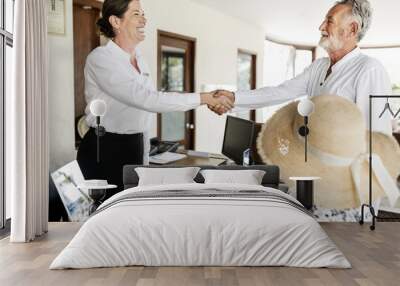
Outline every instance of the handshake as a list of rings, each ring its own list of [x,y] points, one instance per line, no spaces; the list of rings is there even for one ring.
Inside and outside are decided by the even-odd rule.
[[[234,107],[235,97],[234,93],[229,91],[223,90],[215,90],[217,91],[202,93],[200,94],[201,100],[201,104],[207,104],[208,108],[215,113],[219,115],[221,115],[228,112],[229,111]]]

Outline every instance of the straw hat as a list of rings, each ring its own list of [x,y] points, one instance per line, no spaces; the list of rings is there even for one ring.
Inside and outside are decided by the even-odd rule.
[[[368,135],[364,118],[361,112],[354,103],[342,97],[333,95],[323,95],[311,98],[315,106],[315,112],[309,117],[308,156],[308,162],[304,162],[304,138],[298,134],[298,129],[303,125],[304,119],[298,114],[297,109],[298,102],[293,102],[285,106],[278,111],[267,121],[259,135],[257,142],[258,152],[265,163],[279,165],[282,179],[293,187],[293,183],[288,178],[292,176],[319,176],[323,180],[316,181],[314,198],[317,206],[324,208],[355,208],[368,201],[368,180],[369,176],[368,153]],[[397,177],[400,173],[400,147],[393,137],[373,131],[374,170],[373,181],[373,199],[389,197],[392,205],[398,205],[400,201],[400,193],[395,183]]]
[[[83,139],[85,135],[89,130],[89,127],[86,122],[86,116],[81,116],[77,124],[77,128],[79,136]]]

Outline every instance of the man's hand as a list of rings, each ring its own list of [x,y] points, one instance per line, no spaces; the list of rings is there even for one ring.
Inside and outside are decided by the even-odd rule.
[[[221,91],[215,91],[213,92],[205,93],[201,93],[201,104],[207,104],[208,108],[220,115],[229,111],[234,107],[234,97],[232,96],[224,96],[224,93],[221,93]]]
[[[235,98],[234,93],[229,91],[223,90],[218,90],[213,92],[214,98],[224,99],[229,101],[233,104],[232,105],[234,104],[235,100]],[[227,110],[223,107],[225,106],[219,105],[212,106],[208,105],[208,108],[215,113],[219,115],[221,115],[229,111],[231,109]],[[233,108],[235,106],[231,107]]]

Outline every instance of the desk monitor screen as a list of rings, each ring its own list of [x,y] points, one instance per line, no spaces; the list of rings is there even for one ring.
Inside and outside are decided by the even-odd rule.
[[[222,154],[226,156],[232,160],[237,164],[243,165],[243,152],[247,149],[252,147],[253,139],[254,122],[236,117],[228,116],[226,123],[224,138],[222,150]]]

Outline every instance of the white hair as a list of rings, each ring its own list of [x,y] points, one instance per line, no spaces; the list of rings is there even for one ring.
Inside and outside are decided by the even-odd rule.
[[[336,4],[350,5],[351,9],[351,15],[353,18],[358,24],[359,28],[357,38],[358,38],[358,42],[362,40],[369,28],[371,24],[372,13],[372,9],[369,1],[367,0],[340,0],[342,1],[337,1]]]

